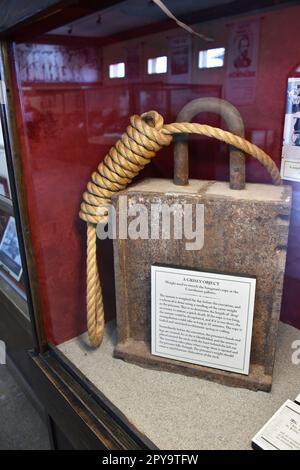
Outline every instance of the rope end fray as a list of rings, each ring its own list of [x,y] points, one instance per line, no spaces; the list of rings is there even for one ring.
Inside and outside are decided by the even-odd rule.
[[[152,2],[158,6],[166,15],[174,21],[177,25],[191,34],[196,36],[205,41],[209,42],[213,42],[214,38],[205,35],[196,31],[189,26],[183,22],[177,19],[177,18],[165,5],[161,0],[152,0]]]

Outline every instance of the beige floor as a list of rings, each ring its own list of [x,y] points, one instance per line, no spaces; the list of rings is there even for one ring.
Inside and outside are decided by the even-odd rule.
[[[232,388],[206,381],[170,373],[144,369],[112,357],[115,332],[114,324],[110,324],[106,331],[104,342],[98,350],[89,351],[85,334],[61,345],[60,349],[96,386],[103,393],[119,408],[132,423],[161,449],[251,449],[251,438],[287,398],[294,399],[300,392],[300,365],[293,365],[291,358],[293,351],[291,346],[293,341],[300,338],[300,331],[288,325],[280,324],[273,388],[271,393],[257,392]]]

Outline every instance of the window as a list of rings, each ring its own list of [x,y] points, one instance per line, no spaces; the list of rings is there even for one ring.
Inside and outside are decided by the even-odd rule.
[[[167,71],[167,56],[160,56],[162,57],[149,58],[148,61],[148,74],[157,74],[166,73]]]
[[[199,51],[199,55],[198,68],[202,69],[205,68],[209,68],[222,67],[224,64],[225,48],[212,48],[214,49],[202,50],[204,51]]]
[[[125,77],[125,63],[123,62],[120,63],[112,64],[109,65],[109,78],[121,78]]]

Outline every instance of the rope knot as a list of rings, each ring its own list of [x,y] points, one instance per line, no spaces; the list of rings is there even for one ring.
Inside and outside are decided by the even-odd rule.
[[[108,211],[104,207],[111,203],[111,198],[113,194],[125,188],[131,181],[161,148],[170,144],[172,140],[172,136],[162,132],[164,121],[162,116],[155,111],[150,111],[141,115],[133,115],[130,120],[130,124],[125,132],[122,136],[110,150],[98,167],[97,171],[92,174],[91,181],[87,184],[87,189],[84,193],[79,216],[83,220],[94,224],[107,222],[107,217]]]

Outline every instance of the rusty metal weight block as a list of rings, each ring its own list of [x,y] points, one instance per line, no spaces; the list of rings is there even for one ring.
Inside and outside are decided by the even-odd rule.
[[[175,182],[169,180],[151,179],[135,184],[114,196],[113,201],[119,217],[122,209],[120,198],[126,196],[128,207],[135,203],[144,204],[150,213],[152,204],[204,204],[204,247],[198,251],[187,251],[184,246],[187,240],[169,239],[115,239],[114,244],[115,272],[117,307],[117,327],[118,339],[114,354],[119,358],[144,366],[200,377],[230,385],[268,391],[271,387],[284,275],[292,191],[289,186],[276,186],[265,184],[244,184],[244,161],[235,149],[231,149],[231,184],[215,181],[187,180],[187,156],[184,142],[179,142],[175,151]],[[157,356],[151,355],[151,266],[155,263],[205,271],[238,275],[256,276],[257,283],[251,352],[250,371],[248,376]],[[187,105],[178,118],[189,121],[199,108]],[[231,129],[232,120],[236,122],[236,112],[234,117],[226,120]],[[210,111],[219,111],[210,100]],[[234,130],[242,135],[244,130],[241,126]],[[151,229],[151,219],[149,219],[149,233]]]

